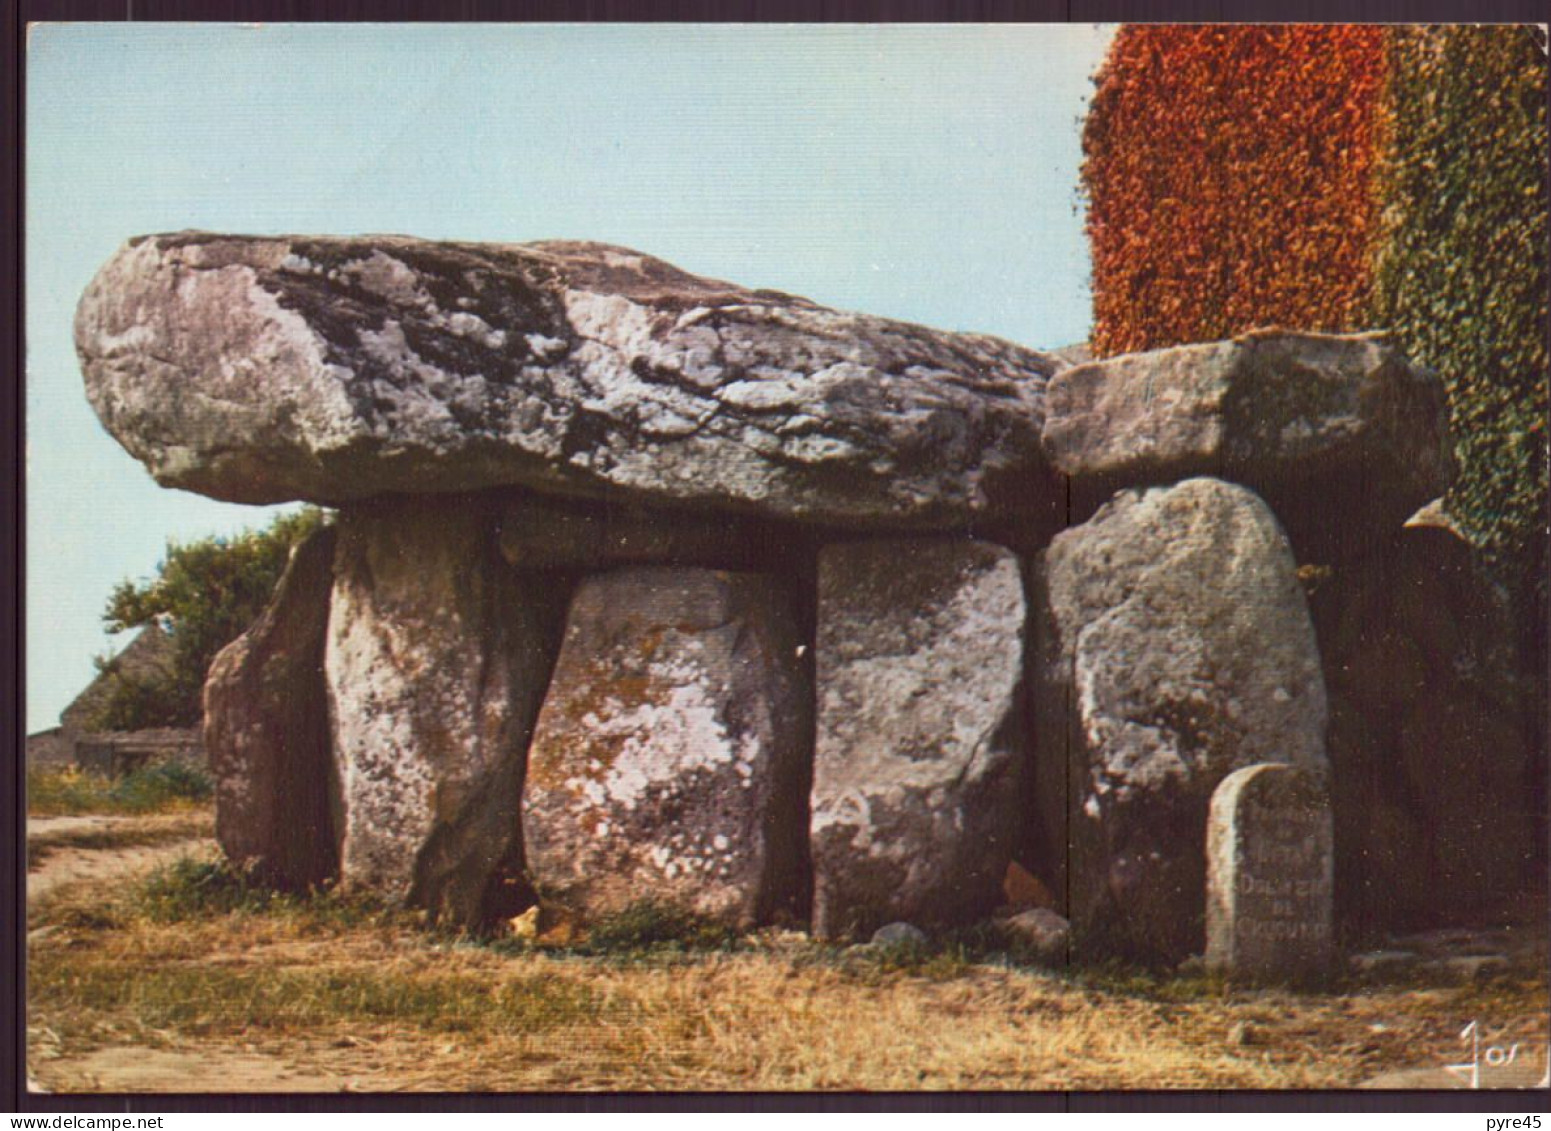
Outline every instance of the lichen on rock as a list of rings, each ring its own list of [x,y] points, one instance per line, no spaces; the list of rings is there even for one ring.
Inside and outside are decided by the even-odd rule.
[[[526,748],[553,659],[562,593],[526,582],[501,559],[495,544],[495,509],[490,500],[475,496],[454,499],[390,499],[342,511],[325,662],[342,805],[342,877],[345,883],[425,908],[455,924],[478,926],[518,912],[530,896],[523,883],[519,801]]]
[[[561,241],[523,245],[440,243],[397,237],[244,237],[185,232],[134,239],[106,263],[79,302],[75,335],[91,400],[107,429],[163,483],[242,503],[306,499],[333,505],[391,492],[467,491],[505,485],[824,522],[951,528],[1048,504],[1039,443],[1043,395],[1054,359],[1004,341],[831,310],[803,298],[697,277],[649,256],[601,244]]]
[[[811,746],[809,688],[795,608],[784,584],[773,576],[689,568],[636,567],[586,577],[575,593],[555,674],[536,729],[524,792],[523,821],[529,872],[544,900],[592,921],[640,903],[669,905],[742,928],[766,921],[778,912],[794,913],[801,893],[802,821]]]
[[[1265,503],[1245,488],[1202,477],[1167,487],[1121,491],[1088,522],[1057,535],[1039,563],[1040,631],[1036,653],[1037,785],[1047,859],[1066,862],[1075,940],[1090,951],[1177,961],[1200,947],[1204,898],[1204,829],[1212,790],[1229,771],[1259,762],[1283,762],[1325,773],[1327,704],[1313,628],[1285,537]]]
[[[826,546],[820,555],[817,649],[817,718],[811,825],[814,872],[814,932],[827,937],[861,936],[894,919],[933,924],[954,923],[990,911],[1015,848],[1024,742],[1023,651],[1026,606],[1018,559],[1002,546],[965,540],[919,539],[854,542]]]

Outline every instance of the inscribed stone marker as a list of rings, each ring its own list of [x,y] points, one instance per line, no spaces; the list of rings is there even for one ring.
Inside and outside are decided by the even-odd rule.
[[[1224,778],[1212,796],[1208,826],[1207,965],[1239,977],[1270,981],[1304,978],[1328,971],[1332,957],[1332,818],[1322,777],[1285,764],[1260,764],[1240,769]]]

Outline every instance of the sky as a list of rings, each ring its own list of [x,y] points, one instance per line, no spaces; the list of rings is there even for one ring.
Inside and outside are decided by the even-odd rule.
[[[398,233],[433,239],[520,241],[554,238],[597,239],[650,253],[696,273],[800,294],[825,304],[1052,348],[1086,339],[1091,314],[1078,187],[1080,119],[1111,29],[1084,25],[225,25],[43,24],[31,28],[26,52],[26,729],[46,729],[93,676],[92,658],[128,642],[106,635],[100,614],[117,582],[152,578],[168,543],[264,526],[281,508],[241,507],[162,487],[103,430],[86,400],[70,333],[76,302],[97,269],[132,235],[191,228],[250,234]]]

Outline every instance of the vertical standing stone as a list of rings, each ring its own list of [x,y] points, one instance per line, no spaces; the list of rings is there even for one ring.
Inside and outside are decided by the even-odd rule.
[[[1534,618],[1523,615],[1483,571],[1475,553],[1438,502],[1420,510],[1401,531],[1371,533],[1373,552],[1360,560],[1341,562],[1309,598],[1331,700],[1330,754],[1337,851],[1337,916],[1344,926],[1374,937],[1408,926],[1448,925],[1462,915],[1492,914],[1527,890],[1544,889],[1544,835],[1546,760],[1542,736],[1546,711],[1543,650],[1530,646]]]
[[[530,752],[522,807],[529,873],[545,902],[588,920],[619,912],[637,903],[667,904],[740,927],[750,926],[793,904],[798,893],[811,736],[810,692],[797,618],[782,584],[771,576],[691,568],[639,567],[590,576],[581,583],[571,604],[563,645]]]
[[[1020,766],[1023,757],[1022,670],[1026,605],[1017,556],[1000,546],[979,542],[917,539],[829,545],[820,554],[817,642],[817,721],[811,823],[815,883],[814,932],[825,937],[867,934],[891,920],[945,924],[987,913],[994,905],[1015,844]]]
[[[1085,523],[1058,534],[1042,557],[1038,577],[1041,600],[1035,715],[1040,746],[1034,772],[1045,846],[1039,864],[1065,864],[1055,885],[1069,897],[1074,944],[1085,957],[1118,956],[1145,962],[1175,962],[1201,950],[1205,899],[1205,833],[1212,792],[1231,770],[1276,759],[1325,771],[1326,695],[1312,625],[1282,528],[1256,494],[1218,479],[1190,479],[1175,486],[1120,492]]]
[[[1249,980],[1276,981],[1306,978],[1328,972],[1333,955],[1332,914],[1333,873],[1332,818],[1323,777],[1285,764],[1260,764],[1239,769],[1225,778],[1213,794],[1208,824],[1207,965]]]
[[[334,876],[338,864],[333,815],[335,786],[323,665],[336,530],[326,525],[313,531],[295,548],[268,607],[244,634],[221,651],[211,665],[204,690],[204,743],[215,784],[217,837],[228,857],[281,887],[304,888]]]
[[[523,901],[519,805],[525,750],[553,660],[555,599],[523,581],[497,553],[494,513],[485,498],[432,496],[364,504],[342,511],[325,663],[343,812],[342,875],[344,882],[425,907],[449,922],[472,925],[517,911]]]
[[[1041,602],[1035,714],[1039,744],[1035,775],[1045,843],[1039,865],[1065,864],[1056,887],[1068,893],[1075,945],[1088,957],[1110,954],[1142,961],[1177,962],[1202,947],[1205,883],[1204,839],[1211,794],[1234,769],[1276,759],[1324,771],[1327,704],[1312,625],[1285,537],[1265,503],[1245,488],[1203,477],[1170,487],[1120,492],[1088,522],[1057,535],[1042,557],[1038,578]]]

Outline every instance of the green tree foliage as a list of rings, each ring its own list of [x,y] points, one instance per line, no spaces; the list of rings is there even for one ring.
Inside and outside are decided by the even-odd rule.
[[[1392,328],[1409,354],[1440,371],[1448,385],[1461,474],[1449,498],[1449,509],[1475,543],[1516,588],[1535,581],[1545,599],[1548,375],[1547,334],[1546,55],[1539,28],[1461,27],[1392,29],[1387,98],[1390,138],[1378,181],[1383,208],[1375,287],[1376,323]]]
[[[200,723],[202,689],[210,664],[220,650],[242,633],[265,608],[285,567],[292,547],[323,521],[323,511],[310,508],[278,517],[268,528],[229,538],[208,538],[182,544],[170,541],[155,578],[147,582],[122,581],[110,596],[102,619],[112,633],[156,623],[168,631],[172,642],[172,661],[166,669],[148,674],[121,672],[95,723],[104,729],[127,730],[164,726],[188,726]],[[98,659],[99,671],[116,671],[113,659]]]

